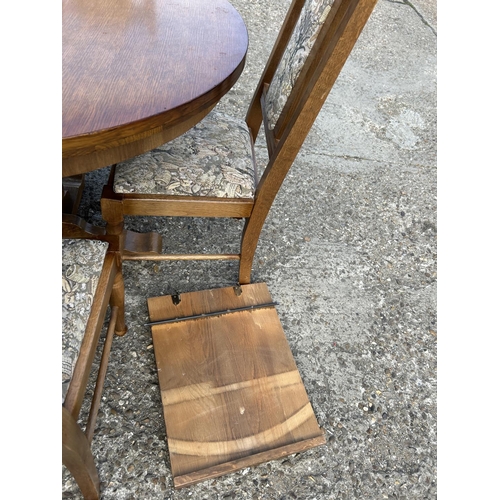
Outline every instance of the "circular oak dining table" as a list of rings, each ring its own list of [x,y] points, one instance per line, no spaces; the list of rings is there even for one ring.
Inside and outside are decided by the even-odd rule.
[[[248,33],[243,19],[228,0],[63,0],[62,19],[62,177],[75,176],[122,161],[143,153],[175,138],[191,128],[207,114],[237,81],[243,69],[248,45]]]

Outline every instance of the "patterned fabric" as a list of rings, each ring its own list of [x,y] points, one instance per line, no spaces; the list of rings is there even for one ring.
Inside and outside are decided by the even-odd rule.
[[[64,402],[78,356],[90,313],[91,307],[103,265],[108,243],[96,240],[76,239],[62,239],[62,401]]]
[[[331,8],[335,0],[306,0],[306,1],[286,49],[267,92],[265,110],[270,129],[274,129],[279,117],[307,59]]]
[[[181,136],[157,148],[117,165],[113,190],[118,193],[134,193],[172,195],[201,196],[224,198],[253,198],[255,187],[255,173],[250,133],[245,121],[212,111],[197,125]]]

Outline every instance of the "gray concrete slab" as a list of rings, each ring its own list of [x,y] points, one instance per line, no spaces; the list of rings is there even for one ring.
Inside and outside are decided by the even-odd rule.
[[[230,262],[157,263],[128,261],[124,265],[128,334],[114,342],[93,448],[102,482],[102,500],[157,499],[354,499],[432,499],[437,497],[436,306],[436,9],[435,0],[401,1],[380,0],[270,211],[256,254],[253,281],[266,281],[278,305],[278,313],[319,422],[329,440],[324,446],[174,492],[150,331],[143,325],[148,320],[146,297],[233,285],[237,278],[237,266]],[[221,102],[219,108],[243,117],[289,3],[258,0],[232,0],[248,25],[250,40],[247,66],[239,81]],[[131,229],[161,231],[170,250],[236,250],[223,242],[239,238],[240,221],[137,218],[126,221]],[[108,169],[89,174],[80,215],[100,225],[99,196]],[[74,481],[63,468],[63,498],[81,499]],[[261,166],[266,160],[261,136],[256,149]]]

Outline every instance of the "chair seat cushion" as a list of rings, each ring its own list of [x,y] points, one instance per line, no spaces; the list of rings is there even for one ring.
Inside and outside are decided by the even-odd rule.
[[[108,243],[96,240],[78,239],[62,239],[62,400],[64,401],[79,354],[94,297],[108,246]]]
[[[212,111],[197,125],[181,136],[157,148],[117,165],[115,174],[114,189],[116,193],[199,196],[225,198],[253,198],[255,187],[255,176],[254,159],[250,133],[245,121],[217,112]]]

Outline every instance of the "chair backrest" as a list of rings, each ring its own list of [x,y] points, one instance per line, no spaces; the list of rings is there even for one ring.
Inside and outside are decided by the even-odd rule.
[[[322,106],[378,0],[292,0],[291,6],[253,98],[247,114],[247,122],[255,139],[263,121],[271,163],[276,169],[276,163],[281,164],[280,155],[289,167],[302,145]]]
[[[269,161],[259,181],[255,194],[255,200],[251,215],[247,220],[242,241],[242,251],[240,263],[240,283],[247,283],[250,279],[249,271],[259,235],[270,208],[280,187],[352,49],[378,0],[292,0],[288,13],[248,110],[246,120],[254,141],[263,122],[268,147]]]

